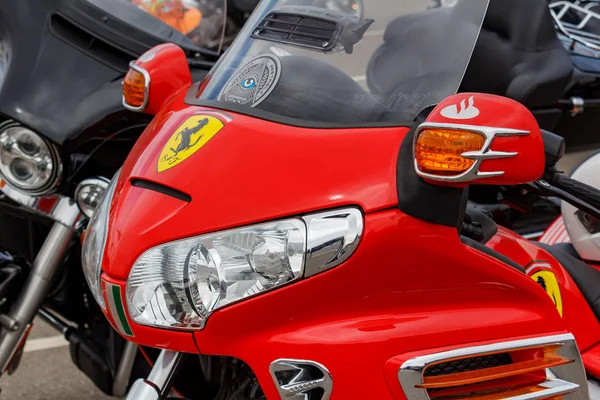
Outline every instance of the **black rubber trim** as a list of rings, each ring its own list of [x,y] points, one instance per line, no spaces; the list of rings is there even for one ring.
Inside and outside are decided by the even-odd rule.
[[[468,199],[468,188],[463,189],[446,186],[441,186],[429,184],[418,176],[415,170],[413,152],[413,140],[416,130],[416,126],[408,132],[402,143],[397,162],[397,185],[398,205],[401,211],[416,218],[432,223],[452,227],[461,227],[463,221]]]
[[[552,255],[569,274],[586,300],[597,319],[600,320],[600,271],[567,253],[562,246],[552,246],[538,242],[537,245]]]
[[[512,267],[522,273],[526,273],[525,268],[517,263],[511,259],[480,243],[472,239],[462,236],[460,238],[462,243],[472,248],[488,255]]]
[[[190,203],[192,199],[191,195],[187,194],[176,189],[171,188],[167,186],[150,181],[137,178],[133,178],[130,182],[132,186],[141,188],[157,192],[177,199],[185,202]]]
[[[333,123],[305,120],[283,116],[256,108],[223,101],[209,100],[200,100],[196,97],[201,81],[194,84],[189,88],[184,101],[187,105],[208,107],[217,110],[223,110],[230,111],[235,113],[285,125],[305,128],[326,129],[361,128],[405,127],[412,127],[415,121],[403,121],[397,122],[388,121],[365,123]]]

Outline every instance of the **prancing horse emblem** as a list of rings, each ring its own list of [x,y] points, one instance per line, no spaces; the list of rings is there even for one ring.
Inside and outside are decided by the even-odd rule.
[[[173,167],[182,162],[192,155],[206,144],[224,125],[222,121],[216,117],[205,115],[194,115],[186,120],[173,134],[165,145],[158,160],[158,172],[162,172]]]

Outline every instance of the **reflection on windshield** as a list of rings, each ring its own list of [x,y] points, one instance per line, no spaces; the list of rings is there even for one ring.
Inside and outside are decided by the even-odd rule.
[[[320,0],[263,0],[232,46],[203,83],[204,87],[198,102],[251,115],[266,111],[270,118],[287,117],[302,121],[330,123],[344,125],[379,123],[401,123],[412,119],[424,108],[438,102],[457,91],[469,61],[487,9],[487,0],[458,0],[454,6],[440,7],[422,0],[366,0],[358,6],[362,18],[352,11],[353,7],[340,11],[334,7],[319,7]]]
[[[232,35],[229,39],[233,39],[238,30],[231,32],[235,27],[230,27],[229,31],[225,30],[226,17],[225,0],[126,0],[136,6],[141,10],[149,14],[190,38],[194,44],[200,47],[211,49],[218,49],[225,34]]]

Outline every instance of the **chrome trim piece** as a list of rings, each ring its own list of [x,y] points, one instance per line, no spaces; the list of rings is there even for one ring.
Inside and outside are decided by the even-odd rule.
[[[502,128],[446,123],[435,123],[427,122],[420,125],[415,133],[413,147],[413,153],[415,169],[418,176],[427,179],[449,182],[467,182],[485,178],[500,176],[504,174],[504,171],[486,172],[480,172],[479,169],[483,161],[492,159],[496,159],[516,157],[519,154],[515,152],[500,152],[490,150],[491,144],[496,137],[518,136],[530,135],[529,131]],[[453,176],[442,176],[423,172],[419,169],[415,153],[417,140],[421,132],[426,129],[441,129],[455,131],[467,131],[481,134],[485,136],[485,140],[483,148],[479,151],[464,152],[461,157],[475,160],[474,164],[466,171],[461,174]]]
[[[534,239],[540,238],[544,233],[544,231],[537,231],[539,232],[535,232],[524,234],[523,233],[522,237],[529,240]]]
[[[74,200],[58,194],[40,197],[27,195],[6,185],[2,190],[5,195],[12,200],[26,207],[33,212],[49,218],[63,225],[75,228],[82,217],[79,207]],[[70,223],[75,215],[79,218],[75,223]],[[3,181],[0,176],[0,186]]]
[[[314,275],[339,265],[348,259],[358,247],[363,231],[363,216],[359,209],[353,208],[343,209],[308,215],[303,217],[307,228],[307,249],[304,273],[305,278]]]
[[[136,65],[135,61],[131,61],[129,64],[129,68],[140,73],[144,76],[145,83],[144,88],[144,101],[142,105],[138,107],[130,106],[126,101],[123,93],[122,100],[122,105],[127,109],[134,112],[142,112],[146,107],[149,99],[149,95],[150,75],[145,69],[140,67]]]
[[[126,400],[160,400],[169,392],[172,384],[172,379],[179,365],[183,358],[184,353],[175,352],[167,350],[162,350],[153,367],[147,379],[139,379],[135,382],[127,395]]]
[[[584,7],[568,1],[557,1],[549,4],[549,7],[556,26],[561,33],[568,38],[593,50],[600,50],[600,36],[583,30],[593,19],[598,23],[600,19],[600,14],[591,11],[590,7],[598,4],[591,3]],[[569,10],[575,11],[579,15],[585,15],[577,25],[562,21],[562,19]]]
[[[587,385],[588,383],[589,399],[592,400],[600,400],[600,384],[594,381],[590,380],[588,380]]]
[[[318,388],[323,390],[323,394],[321,398],[314,397],[314,400],[328,400],[331,395],[333,387],[333,381],[331,375],[325,366],[316,362],[307,360],[285,359],[279,359],[272,362],[269,368],[272,378],[282,399],[294,399],[303,400],[308,398],[309,391]],[[276,374],[279,372],[295,372],[296,374],[286,382],[280,382]],[[318,370],[322,376],[312,376],[314,369]]]
[[[135,359],[138,349],[138,345],[130,341],[127,341],[123,350],[117,371],[114,379],[112,396],[119,398],[121,398],[127,395],[127,390],[134,364]]]
[[[98,206],[104,195],[111,181],[107,178],[101,177],[96,177],[83,180],[78,185],[75,190],[74,195],[75,200],[82,213],[88,218],[92,218],[93,212],[89,213],[86,213],[83,205],[91,206],[94,209]],[[92,189],[100,189],[95,191]]]
[[[528,397],[519,396],[518,400],[526,400],[542,398],[546,398],[552,395],[550,391],[554,390],[569,394],[563,395],[563,400],[588,400],[588,385],[586,375],[577,345],[572,334],[559,335],[497,343],[458,349],[417,357],[406,361],[401,367],[398,373],[398,379],[408,399],[415,400],[429,400],[427,390],[415,387],[423,382],[423,371],[430,364],[442,361],[474,356],[484,353],[501,352],[511,350],[517,350],[540,346],[553,345],[562,345],[557,351],[560,355],[574,362],[556,367],[554,367],[547,371],[548,379],[547,390],[542,397]],[[536,392],[536,396],[542,392]]]

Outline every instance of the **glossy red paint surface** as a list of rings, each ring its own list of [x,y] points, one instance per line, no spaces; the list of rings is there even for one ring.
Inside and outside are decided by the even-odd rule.
[[[237,226],[351,204],[357,205],[367,212],[392,207],[397,203],[396,184],[396,163],[400,144],[408,129],[402,128],[321,130],[284,126],[240,115],[193,107],[159,115],[143,134],[125,163],[112,205],[108,241],[103,268],[111,277],[125,280],[133,263],[146,250],[156,245],[178,239]],[[163,172],[158,172],[158,161],[165,144],[181,124],[196,114],[216,116],[224,121],[224,127],[206,144],[183,162]],[[141,178],[166,185],[189,194],[193,200],[189,204],[158,193],[130,186],[130,178]]]
[[[596,378],[600,378],[600,344],[599,344],[583,352],[582,353],[582,357],[586,372]]]
[[[177,45],[170,43],[166,43],[152,47],[135,61],[136,65],[146,70],[150,76],[149,95],[149,99],[144,112],[151,115],[155,115],[164,107],[166,102],[170,99],[179,91],[192,85],[192,79],[188,64],[187,58],[183,50]]]
[[[200,351],[205,354],[229,354],[248,362],[260,379],[269,399],[278,398],[268,373],[268,365],[278,357],[315,360],[326,366],[334,378],[333,399],[390,399],[391,395],[385,381],[383,366],[391,357],[418,350],[563,330],[564,325],[544,292],[539,290],[536,283],[519,272],[461,243],[454,229],[430,225],[394,210],[367,214],[365,222],[365,234],[357,251],[346,263],[332,270],[289,286],[221,310],[210,317],[204,330],[195,334]]]
[[[551,271],[555,275],[559,285],[562,301],[563,321],[576,338],[580,350],[584,350],[600,341],[600,325],[578,287],[563,267],[547,252],[531,242],[504,228],[500,228],[498,234],[491,239],[487,246],[508,257],[526,269],[529,275],[542,270]],[[534,290],[542,294],[546,294],[543,288],[538,285]],[[546,296],[549,303],[553,305],[550,296]],[[535,267],[536,264],[543,265],[543,267]]]
[[[478,93],[461,93],[447,98],[438,105],[427,118],[427,122],[471,125],[513,129],[526,131],[531,133],[521,136],[497,136],[493,141],[490,148],[491,151],[518,153],[515,157],[485,160],[480,167],[480,172],[488,172],[505,171],[501,176],[475,180],[476,184],[492,184],[501,185],[519,184],[533,181],[539,179],[544,171],[545,157],[542,136],[537,122],[530,111],[520,103],[504,97]],[[442,115],[444,108],[455,106],[461,109],[461,104],[468,105],[472,98],[473,106],[480,110],[477,116],[467,119],[451,119]]]

